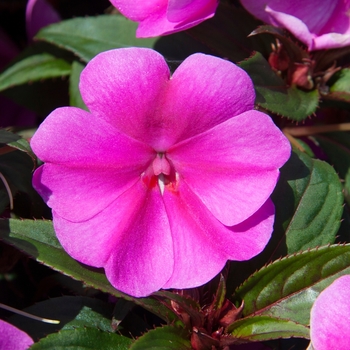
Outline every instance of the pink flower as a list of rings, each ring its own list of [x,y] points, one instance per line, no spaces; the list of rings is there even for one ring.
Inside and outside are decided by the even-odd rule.
[[[350,335],[349,331],[350,321],[350,275],[346,275],[335,280],[332,284],[322,291],[315,301],[311,310],[310,327],[310,334],[312,345],[315,350],[323,350],[350,349]]]
[[[251,79],[244,71],[228,61],[202,54],[192,55],[183,62],[171,77],[168,67],[163,57],[152,49],[126,48],[104,52],[95,57],[81,73],[80,92],[91,113],[72,107],[58,108],[50,114],[32,138],[31,145],[38,157],[46,163],[34,173],[34,186],[53,210],[53,221],[57,236],[65,250],[74,258],[88,265],[105,268],[107,277],[114,287],[133,296],[144,296],[162,288],[188,288],[204,284],[220,271],[228,259],[239,260],[249,259],[261,252],[270,238],[274,219],[274,207],[269,197],[274,188],[279,175],[279,169],[290,156],[290,144],[266,114],[253,110],[255,95]]]
[[[0,319],[0,350],[23,350],[27,349],[34,343],[30,336],[24,332],[12,325]]]
[[[324,49],[329,49],[342,47],[350,45],[350,19],[349,15],[350,7],[350,0],[327,0],[321,1],[315,0],[299,1],[259,0],[241,0],[242,5],[251,13],[258,18],[265,22],[275,26],[284,28],[290,31],[293,35],[307,46],[310,51]]]
[[[214,16],[218,4],[218,0],[156,0],[140,1],[118,0],[110,0],[113,5],[126,17],[133,21],[140,22],[136,34],[137,37],[153,37],[178,32],[192,27]]]

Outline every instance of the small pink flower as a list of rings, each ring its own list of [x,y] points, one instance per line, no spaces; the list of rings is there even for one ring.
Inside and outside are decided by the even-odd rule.
[[[118,0],[110,0],[113,5],[126,17],[133,21],[140,22],[136,34],[137,37],[153,37],[178,32],[192,27],[214,16],[218,4],[218,0],[156,0],[140,1]]]
[[[315,350],[323,350],[350,349],[350,335],[349,331],[350,321],[350,275],[346,275],[335,280],[332,284],[322,291],[315,301],[311,310],[310,327],[310,334],[312,345]]]
[[[21,330],[10,324],[0,319],[0,350],[23,350],[27,349],[34,343],[30,336]]]
[[[32,148],[39,158],[46,163],[34,173],[34,186],[53,210],[53,221],[57,236],[65,250],[74,258],[88,265],[105,268],[107,277],[114,287],[133,296],[144,296],[163,288],[189,288],[205,284],[222,269],[228,259],[247,260],[261,252],[270,238],[274,219],[274,206],[269,198],[279,177],[279,169],[290,156],[290,146],[288,141],[267,115],[254,110],[255,94],[251,79],[244,71],[229,61],[202,54],[195,54],[186,59],[171,77],[165,59],[152,49],[126,48],[104,52],[95,57],[82,72],[80,84],[81,95],[90,112],[71,107],[59,108],[52,112],[38,129],[31,142]]]
[[[242,5],[252,14],[266,23],[289,30],[293,35],[307,46],[310,51],[324,49],[329,49],[342,47],[350,45],[350,0],[309,0],[305,1],[299,0],[295,1],[266,0],[241,0]]]

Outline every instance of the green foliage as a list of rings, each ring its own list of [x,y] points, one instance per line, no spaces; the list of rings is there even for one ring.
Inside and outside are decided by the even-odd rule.
[[[274,248],[274,258],[322,245],[329,243],[334,243],[341,221],[343,209],[343,201],[342,186],[336,173],[330,165],[323,161],[311,158],[303,153],[295,151],[288,162],[282,167],[280,178],[272,197],[276,206],[276,215],[273,238],[271,244]]]
[[[61,77],[69,75],[71,70],[70,64],[62,59],[57,58],[49,54],[43,53],[26,58],[16,63],[3,72],[0,76],[0,92],[14,86],[50,78]]]
[[[189,339],[189,333],[184,329],[180,327],[172,326],[166,326],[164,327],[158,328],[151,330],[141,337],[139,338],[131,345],[130,350],[142,350],[146,349],[155,350],[188,350],[192,349]]]
[[[266,316],[282,320],[291,321],[305,326],[309,326],[310,311],[314,301],[320,292],[338,277],[350,273],[350,245],[344,245],[342,246],[334,245],[314,249],[306,251],[275,261],[254,274],[236,290],[234,297],[245,301],[245,307],[243,311],[243,316]]]
[[[228,331],[232,336],[241,341],[245,340],[248,341],[264,341],[274,339],[297,337],[309,338],[309,328],[291,321],[267,316],[257,316],[249,318],[245,318],[238,321],[229,326]]]
[[[99,53],[108,50],[118,48],[135,46],[146,47],[152,47],[156,39],[135,39],[135,32],[138,23],[130,21],[119,15],[103,15],[99,16],[86,18],[75,18],[57,23],[44,28],[36,35],[36,39],[45,41],[66,49],[72,52],[87,63],[90,60]]]
[[[131,342],[131,339],[125,337],[117,334],[104,332],[95,328],[89,328],[78,328],[60,331],[59,333],[54,333],[34,344],[30,349],[37,350],[47,350],[56,349],[54,350],[77,349],[81,350],[88,349],[120,350],[127,350]]]

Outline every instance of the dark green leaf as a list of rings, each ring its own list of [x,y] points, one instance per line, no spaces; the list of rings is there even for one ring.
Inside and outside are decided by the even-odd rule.
[[[104,331],[113,332],[111,325],[111,321],[113,309],[113,305],[103,302],[99,300],[86,297],[63,296],[63,297],[49,299],[36,304],[23,310],[37,316],[54,320],[59,320],[60,324],[50,324],[37,321],[18,315],[11,317],[11,323],[26,332],[35,340],[42,338],[48,334],[63,330],[86,327],[97,328]]]
[[[94,328],[76,328],[78,329],[64,330],[58,333],[54,333],[34,344],[30,349],[37,350],[61,350],[59,349],[65,350],[69,349],[74,350],[94,349],[113,350],[127,350],[132,341],[132,340],[126,337],[117,334],[105,332]]]
[[[276,114],[287,117],[293,120],[300,121],[305,119],[316,111],[318,104],[319,96],[317,90],[307,91],[301,90],[294,86],[290,87],[287,87],[283,80],[273,71],[266,60],[262,56],[260,53],[256,53],[254,56],[247,60],[240,63],[240,67],[244,69],[249,75],[253,81],[256,92],[256,104],[264,109]]]
[[[10,88],[14,86],[50,78],[66,76],[70,74],[71,67],[69,63],[61,59],[60,59],[48,54],[44,53],[42,54],[34,55],[16,63],[3,72],[0,76],[0,91]]]
[[[70,105],[73,106],[78,107],[82,109],[88,110],[88,109],[82,99],[79,88],[80,75],[85,66],[82,64],[76,61],[74,61],[72,65],[72,69],[71,71],[69,87],[70,101]]]
[[[101,15],[101,16],[85,18],[76,18],[63,21],[44,28],[36,35],[35,39],[43,40],[64,48],[72,52],[82,59],[87,62],[99,53],[110,49],[135,46],[142,47],[152,47],[157,38],[145,39],[136,39],[135,34],[137,23],[130,21],[119,15]]]
[[[118,291],[109,283],[102,269],[91,268],[78,262],[70,257],[63,249],[57,239],[51,221],[39,220],[18,220],[10,219],[8,220],[0,220],[0,237],[3,241],[16,247],[20,250],[28,254],[35,259],[40,262],[75,279],[83,282],[87,285],[119,297],[132,301],[169,322],[178,318],[176,314],[164,304],[157,300],[151,297],[147,298],[134,298]]]
[[[188,332],[184,329],[180,327],[172,326],[166,326],[161,328],[157,328],[146,333],[141,337],[139,338],[131,345],[130,350],[146,350],[144,349],[153,350],[190,350],[192,349],[189,338],[190,336]]]
[[[0,236],[2,240],[14,246],[28,254],[37,260],[54,269],[83,282],[90,286],[116,296],[130,298],[114,289],[107,280],[102,270],[90,268],[79,263],[73,259],[63,250],[56,237],[51,221],[37,220],[15,220],[11,219],[0,221]]]
[[[291,321],[267,316],[257,316],[253,317],[248,317],[237,321],[228,327],[228,331],[232,336],[240,340],[261,341],[284,338],[295,337],[309,338],[309,328]]]
[[[341,246],[335,245],[315,249],[307,251],[275,261],[254,274],[236,290],[234,295],[245,302],[245,307],[243,311],[243,316],[256,315],[262,315],[287,320],[308,326],[310,311],[313,303],[321,291],[329,285],[337,278],[343,275],[350,273],[350,245],[345,245]]]
[[[330,92],[345,92],[350,94],[350,70],[349,68],[345,68],[336,73],[336,74],[334,78],[332,78],[333,83],[330,87]]]
[[[345,193],[345,198],[350,205],[350,141],[350,137],[349,133],[343,132],[335,132],[333,133],[316,135],[315,138],[322,149],[328,157],[328,162],[333,165],[335,169],[339,174],[339,175],[344,182],[343,182]]]
[[[281,170],[280,178],[272,197],[276,207],[276,215],[273,235],[270,247],[274,252],[274,258],[293,253],[310,248],[329,243],[334,243],[337,232],[339,228],[343,210],[343,201],[342,186],[336,173],[332,167],[325,162],[313,159],[301,152],[293,152],[290,159]]]

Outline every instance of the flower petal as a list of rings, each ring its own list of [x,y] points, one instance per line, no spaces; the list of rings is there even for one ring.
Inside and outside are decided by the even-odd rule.
[[[73,107],[63,107],[55,110],[45,119],[31,140],[31,146],[35,154],[43,161],[63,165],[88,169],[101,167],[108,168],[112,168],[115,172],[136,167],[138,170],[141,165],[145,166],[149,161],[152,151],[150,147],[135,140],[121,133],[112,126],[101,119],[83,110]]]
[[[173,33],[192,27],[213,16],[218,4],[217,0],[179,0],[181,1],[151,0],[143,1],[138,3],[122,0],[111,0],[111,3],[126,17],[134,21],[140,22],[136,34],[137,37],[153,37]]]
[[[285,13],[272,10],[268,5],[266,8],[266,12],[270,15],[273,20],[272,21],[275,25],[286,29],[290,31],[293,35],[307,46],[311,51],[313,48],[313,36],[310,32],[308,27],[303,21],[296,17]]]
[[[169,69],[163,57],[152,49],[138,48],[122,48],[101,53],[90,61],[87,66],[81,74],[80,89],[83,99],[93,115],[105,120],[122,132],[134,138],[147,143],[150,138],[154,138],[156,134],[162,127],[155,116],[161,102],[170,76]]]
[[[33,186],[46,202],[49,207],[53,208],[56,213],[67,220],[74,222],[81,222],[90,219],[104,209],[139,180],[141,171],[137,173],[136,169],[129,169],[129,171],[123,171],[115,172],[110,169],[97,169],[71,168],[64,166],[47,163],[35,171],[33,179]]]
[[[140,22],[136,32],[136,37],[143,38],[160,36],[178,32],[193,27],[198,24],[202,22],[206,19],[213,16],[209,16],[205,18],[193,19],[181,22],[170,21],[167,15],[166,9],[164,9],[163,12],[158,12],[146,18]]]
[[[350,336],[349,332],[350,316],[350,274],[339,278],[321,292],[314,303],[311,310],[310,325],[310,335],[312,344],[315,349],[320,350],[350,349]]]
[[[197,20],[201,19],[201,21],[213,17],[217,8],[218,4],[218,0],[169,0],[168,5],[167,18],[172,22],[182,22],[188,23],[193,20]]]
[[[252,109],[254,105],[255,94],[251,80],[244,71],[232,63],[209,55],[195,54],[186,59],[176,71],[170,80],[168,68],[162,56],[152,50],[135,48],[108,51],[94,58],[87,66],[81,76],[81,90],[83,98],[92,113],[104,119],[121,131],[132,137],[148,144],[158,151],[164,151],[175,142],[201,132],[246,110]]]
[[[58,215],[75,222],[87,220],[102,210],[138,180],[154,156],[152,149],[145,145],[119,132],[111,126],[86,112],[72,107],[58,109],[51,113],[41,125],[31,140],[31,146],[38,157],[47,163],[35,172],[33,179],[33,185],[50,207],[54,209]]]
[[[162,148],[166,149],[173,144],[207,130],[238,114],[254,108],[255,93],[251,79],[243,70],[232,63],[213,56],[201,54],[194,54],[187,58],[176,70],[171,79],[167,93],[169,97],[165,100],[161,111],[162,115],[167,116],[169,126],[167,131],[168,136],[162,139],[163,144],[154,145],[155,148]]]
[[[117,8],[123,15],[133,21],[142,21],[146,18],[160,12],[165,13],[167,6],[167,0],[143,0],[142,2],[134,1],[132,2],[128,0],[110,0],[113,6]]]
[[[308,46],[309,50],[315,50],[327,48],[346,46],[349,42],[348,38],[341,38],[336,33],[341,34],[345,34],[349,32],[349,19],[347,13],[349,9],[349,2],[340,1],[326,0],[321,2],[317,0],[310,0],[306,2],[302,0],[288,1],[271,0],[267,1],[263,0],[241,0],[242,5],[251,13],[258,18],[267,23],[287,29],[297,38]]]
[[[27,4],[26,11],[26,26],[28,39],[31,40],[38,31],[42,28],[50,24],[58,22],[61,20],[60,15],[56,11],[47,1],[43,0],[29,0]]]
[[[268,8],[273,11],[291,15],[301,20],[309,28],[310,32],[316,33],[320,31],[321,29],[329,19],[336,7],[338,1],[330,0],[325,0],[321,2],[317,0],[310,0],[306,1],[300,0],[289,1],[271,0],[241,0],[242,5],[251,13],[258,18],[267,23],[274,25],[276,25],[270,15],[266,10]]]
[[[184,182],[180,181],[178,191],[164,190],[164,200],[170,223],[174,246],[174,272],[163,288],[189,288],[199,286],[207,282],[220,272],[228,259],[237,260],[248,260],[262,251],[270,238],[273,229],[274,213],[274,206],[270,200],[255,214],[245,222],[237,226],[231,227],[226,227],[216,220]]]
[[[286,162],[290,155],[290,145],[288,140],[274,124],[269,116],[257,111],[249,111],[233,118],[205,132],[172,147],[167,153],[168,159],[173,163],[176,170],[191,189],[201,200],[216,218],[228,226],[235,225],[247,219],[263,205],[271,194],[276,184],[279,174],[278,168]]]
[[[0,319],[0,350],[24,350],[29,348],[34,342],[30,336],[26,333],[12,325]]]
[[[54,214],[54,225],[57,236],[65,250],[74,258],[81,262],[92,266],[105,268],[107,277],[115,288],[128,294],[138,297],[145,296],[160,289],[169,278],[173,269],[173,255],[172,240],[169,225],[162,198],[158,188],[149,190],[139,181],[103,211],[88,221],[81,223],[72,223]]]

